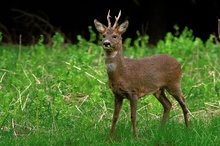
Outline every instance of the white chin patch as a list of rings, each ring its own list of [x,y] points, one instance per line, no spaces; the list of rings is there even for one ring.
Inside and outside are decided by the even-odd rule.
[[[115,51],[114,52],[110,54],[111,55],[105,54],[106,59],[107,58],[114,58],[117,54],[119,52]]]
[[[106,64],[106,66],[107,72],[111,72],[115,71],[116,67],[116,64],[114,63],[108,63],[110,64]]]

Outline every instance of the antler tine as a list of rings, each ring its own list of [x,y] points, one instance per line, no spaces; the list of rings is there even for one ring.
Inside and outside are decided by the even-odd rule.
[[[111,19],[110,13],[110,9],[108,12],[107,18],[108,24],[108,28],[112,27],[111,26],[111,24],[110,17]]]
[[[121,10],[120,10],[117,18],[115,15],[115,18],[116,20],[113,26],[113,28],[115,28],[119,19],[121,15]]]

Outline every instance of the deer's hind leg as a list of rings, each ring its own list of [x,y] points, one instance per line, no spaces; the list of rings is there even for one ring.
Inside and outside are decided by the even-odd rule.
[[[179,86],[171,86],[173,87],[169,87],[167,90],[178,102],[180,105],[182,109],[184,116],[185,123],[187,128],[189,128],[188,116],[188,112],[189,112],[186,106],[185,98],[183,97],[181,89]]]
[[[169,101],[165,93],[165,90],[163,89],[158,90],[156,93],[153,94],[163,106],[164,110],[164,112],[162,118],[161,126],[163,126],[169,113],[172,106],[171,102]]]

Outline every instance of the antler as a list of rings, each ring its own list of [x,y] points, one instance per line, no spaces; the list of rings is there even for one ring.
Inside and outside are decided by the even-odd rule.
[[[110,9],[108,12],[107,18],[108,24],[108,28],[112,27],[111,26],[111,24],[110,17],[111,17],[110,14]]]
[[[117,18],[115,15],[115,18],[116,20],[113,26],[113,30],[115,28],[119,19],[121,15],[121,10],[120,10]]]

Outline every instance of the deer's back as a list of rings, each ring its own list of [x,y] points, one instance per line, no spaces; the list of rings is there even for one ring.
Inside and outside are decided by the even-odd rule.
[[[182,70],[181,72],[181,67],[178,61],[172,57],[164,54],[160,54],[152,56],[139,60],[131,61],[133,60],[127,59],[126,61],[129,67],[126,69],[130,70],[127,72],[132,75],[135,75],[140,78],[148,78],[148,77],[156,80],[157,79],[161,79],[161,78],[168,81],[171,80],[173,80],[173,78],[181,78]]]

